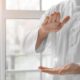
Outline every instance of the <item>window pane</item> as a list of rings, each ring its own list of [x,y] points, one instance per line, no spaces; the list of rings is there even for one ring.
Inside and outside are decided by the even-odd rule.
[[[38,70],[38,68],[40,65],[40,61],[39,56],[26,56],[22,57],[17,57],[15,60],[15,69],[20,70],[33,70],[34,69]],[[33,52],[33,54],[34,54],[34,53]]]
[[[19,19],[21,20],[13,19],[8,19],[6,22],[6,57],[7,55],[6,62],[7,62],[6,67],[8,69],[23,70],[30,70],[37,69],[40,64],[40,59],[39,61],[40,57],[39,59],[40,56],[34,52],[33,53],[30,49],[29,53],[24,52],[23,50],[23,46],[22,45],[25,38],[25,34],[26,36],[28,32],[31,31],[36,27],[37,27],[37,25],[39,21],[39,19],[25,19],[27,20],[23,19],[25,20]]]
[[[13,10],[40,10],[40,3],[39,5],[40,1],[41,0],[6,0],[6,9]]]
[[[47,10],[53,6],[56,5],[62,1],[65,1],[63,0],[42,0],[42,10]]]
[[[9,70],[38,70],[38,68],[40,65],[40,56],[38,55],[32,55],[34,56],[29,55],[25,55],[23,56],[19,56],[15,57],[17,56],[13,57],[9,56],[6,61],[6,69]],[[34,54],[33,52],[32,54]]]
[[[39,24],[39,19],[25,19],[27,20],[23,19],[18,20],[16,19],[8,19],[6,22],[6,54],[9,55],[14,54],[12,55],[17,54],[24,54],[26,53],[22,53],[20,52],[24,50],[21,48],[25,37],[28,33],[28,32],[32,31],[36,26],[37,28],[38,22]]]
[[[17,73],[14,74],[13,72],[13,74],[9,73],[6,74],[6,80],[40,80],[40,73],[38,72],[28,72],[24,73],[26,72],[20,73],[21,72]]]

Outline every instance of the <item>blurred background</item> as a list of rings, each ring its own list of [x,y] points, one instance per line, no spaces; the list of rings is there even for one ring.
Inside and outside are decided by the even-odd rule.
[[[23,52],[23,45],[22,47],[24,36],[25,38],[25,34],[27,35],[28,32],[33,30],[39,23],[40,19],[42,15],[47,10],[51,7],[63,1],[64,0],[6,0],[4,5],[6,6],[5,12],[6,12],[5,14],[6,16],[4,24],[5,24],[6,30],[6,80],[53,80],[53,76],[48,75],[40,73],[38,70],[38,66],[42,65],[47,66],[49,66],[50,67],[52,63],[51,62],[51,54],[38,54],[34,52],[26,53]],[[56,59],[56,57],[54,60],[55,63]]]

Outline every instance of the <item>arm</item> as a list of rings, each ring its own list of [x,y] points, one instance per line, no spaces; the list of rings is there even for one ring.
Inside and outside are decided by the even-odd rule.
[[[43,41],[48,35],[48,33],[44,31],[45,30],[41,27],[38,32],[38,36],[36,44],[36,49],[39,48],[40,45]]]
[[[39,70],[42,72],[54,75],[55,74],[60,75],[64,75],[68,74],[66,75],[73,74],[80,74],[80,65],[79,64],[71,63],[72,64],[65,65],[61,67],[50,68],[44,67],[39,67]]]
[[[69,22],[67,21],[71,18],[69,16],[65,17],[63,21],[61,23],[60,18],[60,13],[59,12],[55,12],[49,16],[47,16],[42,25],[38,32],[38,35],[36,45],[36,49],[39,48],[39,47],[45,38],[48,36],[49,32],[56,32],[60,30],[66,22]]]

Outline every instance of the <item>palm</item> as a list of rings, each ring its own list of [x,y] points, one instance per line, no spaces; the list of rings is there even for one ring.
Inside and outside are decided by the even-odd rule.
[[[72,63],[71,64],[65,65],[61,67],[57,67],[53,68],[44,67],[40,66],[39,69],[40,71],[45,73],[52,74],[64,75],[65,74],[80,74],[80,65]]]
[[[60,30],[63,26],[63,25],[69,21],[70,17],[68,16],[67,15],[61,23],[60,18],[60,13],[58,12],[56,12],[54,13],[49,16],[47,16],[43,24],[44,29],[49,32],[56,32]]]

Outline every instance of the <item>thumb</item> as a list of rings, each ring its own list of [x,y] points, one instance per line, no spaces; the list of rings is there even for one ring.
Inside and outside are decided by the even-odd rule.
[[[70,18],[70,16],[66,16],[62,22],[64,24],[68,22]]]

